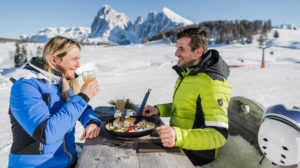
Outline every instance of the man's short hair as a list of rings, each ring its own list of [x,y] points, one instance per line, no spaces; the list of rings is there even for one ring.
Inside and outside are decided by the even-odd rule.
[[[208,48],[208,35],[207,31],[203,28],[188,28],[183,30],[179,32],[178,32],[176,36],[177,40],[184,37],[191,38],[189,45],[190,46],[192,51],[193,51],[198,48],[203,48],[203,54],[205,54],[207,52]]]

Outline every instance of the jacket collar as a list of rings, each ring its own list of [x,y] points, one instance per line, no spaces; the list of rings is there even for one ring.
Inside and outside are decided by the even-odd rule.
[[[49,79],[48,81],[50,81],[51,78],[51,83],[54,84],[58,84],[62,78],[63,76],[64,75],[60,72],[53,69],[52,69],[51,73],[48,72],[45,66],[45,64],[42,60],[42,59],[37,57],[33,57],[30,63],[26,64],[25,68],[38,72],[42,75]],[[75,72],[75,78],[79,77],[78,76]]]
[[[219,54],[217,50],[209,50],[202,56],[202,60],[196,65],[192,66],[187,69],[185,69],[176,65],[172,67],[177,73],[181,78],[182,78],[187,75],[192,75],[190,76],[198,75],[196,74],[203,72],[201,73],[213,74],[224,77],[226,80],[229,75],[230,71],[228,66],[226,63]]]
[[[59,72],[55,70],[51,70],[53,71],[50,73],[46,70],[45,64],[43,63],[42,59],[41,59],[37,57],[33,57],[31,61],[25,65],[25,69],[27,69],[36,72],[38,76],[42,77],[42,78],[47,80],[48,81],[52,84],[59,84],[61,80],[63,75]],[[50,80],[51,78],[51,82]]]

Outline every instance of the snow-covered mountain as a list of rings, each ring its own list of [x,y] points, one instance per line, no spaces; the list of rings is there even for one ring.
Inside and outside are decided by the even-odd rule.
[[[299,28],[293,24],[282,24],[278,26],[273,27],[275,28],[282,29],[292,30],[296,30]]]
[[[126,14],[120,13],[111,8],[107,5],[106,5],[100,9],[95,17],[91,26],[91,34],[88,36],[91,38],[98,38],[103,40],[108,39],[108,40],[118,44],[123,44],[136,43],[138,39],[135,35],[127,31],[132,25],[130,19]]]
[[[187,25],[194,23],[186,19],[167,8],[163,8],[162,12],[158,13],[154,12],[149,13],[146,19],[142,18],[140,15],[133,24],[130,19],[126,14],[118,12],[107,5],[105,5],[99,10],[92,23],[90,28],[83,27],[75,28],[73,27],[69,29],[61,27],[62,28],[50,28],[44,29],[33,35],[24,35],[19,38],[29,40],[35,40],[40,42],[44,42],[57,35],[61,35],[83,42],[112,42],[118,44],[140,43],[143,38],[149,38],[156,34],[160,32]]]
[[[21,39],[30,40],[34,40],[43,43],[47,41],[51,38],[58,35],[63,36],[76,40],[81,41],[86,38],[87,38],[91,31],[91,29],[87,27],[83,27],[79,26],[81,27],[73,27],[69,28],[61,27],[51,27],[40,30],[37,34],[31,35],[24,35],[20,36]]]
[[[130,20],[128,16],[122,13],[119,13],[113,9],[106,5],[101,9],[98,12],[92,23],[91,28],[91,32],[90,37],[92,38],[97,37],[101,37],[108,38],[110,34],[110,31],[116,27],[118,27],[122,29],[126,29],[127,27],[131,25],[131,24]]]
[[[150,12],[147,17],[147,18],[144,22],[141,17],[138,17],[133,26],[133,31],[137,34],[140,39],[143,38],[150,38],[156,34],[163,31],[169,30],[183,26],[191,24],[193,24],[193,22],[182,17],[169,9],[165,7],[162,12],[158,13],[154,12]]]

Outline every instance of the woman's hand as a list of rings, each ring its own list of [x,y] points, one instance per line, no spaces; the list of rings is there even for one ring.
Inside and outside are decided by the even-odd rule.
[[[91,99],[96,96],[99,92],[100,90],[100,86],[97,80],[93,80],[95,81],[92,81],[88,83],[83,85],[80,91],[82,93],[86,95],[86,97],[87,95],[89,99]]]
[[[99,127],[95,124],[90,124],[88,125],[87,125],[81,137],[80,136],[80,140],[84,140],[86,138],[90,138],[90,139],[94,138],[98,136],[100,132],[100,127]]]

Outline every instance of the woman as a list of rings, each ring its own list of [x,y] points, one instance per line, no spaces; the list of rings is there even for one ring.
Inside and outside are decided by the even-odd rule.
[[[42,59],[38,58],[34,58],[23,69],[18,71],[11,79],[14,83],[11,89],[10,102],[10,108],[9,112],[12,125],[13,142],[9,157],[9,167],[72,167],[76,164],[77,156],[74,139],[75,127],[77,119],[81,122],[85,128],[84,132],[81,139],[88,138],[93,138],[99,135],[101,122],[87,102],[99,93],[99,85],[96,80],[84,85],[79,89],[78,83],[76,77],[75,70],[80,67],[79,58],[80,60],[80,45],[74,41],[66,38],[57,36],[48,41],[44,48]]]

